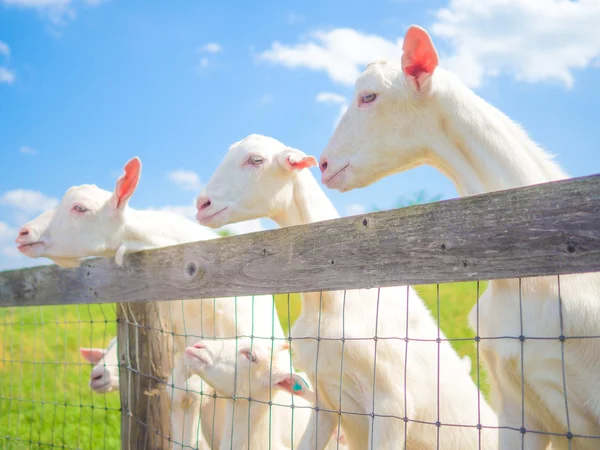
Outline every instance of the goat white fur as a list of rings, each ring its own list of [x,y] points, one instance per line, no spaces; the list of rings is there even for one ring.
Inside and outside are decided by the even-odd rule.
[[[90,387],[94,392],[101,393],[107,393],[119,389],[119,374],[117,344],[116,336],[109,343],[106,349],[96,348],[80,348],[80,353],[82,357],[92,364],[94,364],[90,376]]]
[[[439,434],[439,449],[497,449],[497,430],[484,429],[480,435],[475,425],[496,426],[497,418],[478,391],[465,369],[465,364],[445,339],[422,300],[411,287],[384,288],[303,294],[303,311],[291,329],[296,367],[305,372],[316,389],[318,408],[341,412],[341,426],[350,449],[373,450],[398,449],[406,442],[409,448],[434,448]],[[197,201],[199,222],[214,227],[251,218],[269,217],[282,226],[296,225],[340,217],[308,169],[317,164],[314,158],[265,136],[251,135],[232,146]],[[316,412],[298,449],[323,449],[338,420],[337,414]],[[464,424],[473,428],[442,426],[439,430],[434,424],[438,420],[443,424]],[[438,350],[442,376],[438,379]],[[405,341],[405,337],[432,341]],[[405,424],[401,417],[406,415],[411,421]],[[439,417],[437,400],[439,382]],[[373,420],[368,415],[372,413],[377,415]],[[319,430],[315,427],[318,414]],[[438,337],[442,340],[439,345],[435,341]]]
[[[137,157],[130,160],[124,167],[125,173],[117,182],[114,192],[105,191],[94,185],[83,185],[69,188],[58,206],[26,224],[19,232],[17,242],[22,253],[31,257],[47,257],[64,267],[74,267],[80,264],[81,258],[93,256],[116,257],[121,264],[123,255],[128,252],[190,242],[218,238],[214,232],[180,216],[164,211],[141,211],[129,207],[128,202],[137,187],[141,173],[141,161]],[[246,335],[269,338],[273,336],[284,338],[283,330],[274,312],[273,296],[263,296],[159,302],[162,317],[171,320],[174,337],[174,352],[180,355],[189,344],[202,337],[232,337]],[[173,429],[173,440],[181,445],[183,435],[198,436],[197,428],[200,414],[198,410],[191,406],[199,403],[200,394],[191,391],[186,383],[188,376],[182,361],[175,357],[173,370],[169,383],[174,385],[174,389],[168,389],[171,396],[173,426],[186,424],[186,430]],[[213,408],[212,399],[206,398],[208,408]],[[184,444],[195,446],[195,441]],[[199,379],[191,382],[197,386]],[[217,420],[221,417],[217,410]]]
[[[221,441],[221,450],[232,448],[238,450],[270,448],[276,450],[296,448],[310,417],[310,412],[314,406],[314,393],[300,374],[295,373],[291,365],[287,343],[275,343],[273,347],[264,343],[245,338],[236,340],[200,340],[185,350],[185,362],[191,372],[195,373],[201,377],[218,392],[227,397],[226,420]],[[333,438],[328,447],[332,450],[338,446]]]
[[[356,82],[355,99],[342,118],[321,157],[322,180],[328,186],[343,192],[369,185],[388,175],[425,164],[433,166],[450,178],[461,196],[511,188],[563,179],[568,175],[532,140],[522,128],[467,88],[453,75],[437,67],[438,57],[430,37],[422,28],[411,26],[404,37],[402,62],[383,61],[370,64]],[[560,276],[560,301],[557,277],[527,278],[491,281],[487,290],[469,315],[470,326],[476,329],[478,315],[481,356],[491,378],[491,401],[499,415],[501,450],[511,450],[524,447],[533,450],[544,449],[551,443],[553,449],[587,450],[599,447],[596,439],[586,439],[580,436],[600,436],[600,340],[591,338],[600,334],[600,275],[594,274]],[[522,335],[526,338],[522,346],[518,339],[498,339],[504,336],[518,337]],[[567,437],[547,433],[565,434],[569,431],[575,435],[569,444]],[[562,334],[567,338],[563,344],[559,338]],[[531,432],[521,434],[522,427]]]

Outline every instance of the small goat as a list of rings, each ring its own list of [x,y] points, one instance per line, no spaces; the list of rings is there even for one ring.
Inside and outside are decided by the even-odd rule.
[[[219,393],[226,396],[227,405],[226,420],[221,441],[221,450],[232,448],[238,450],[270,448],[276,450],[296,448],[309,419],[311,410],[314,406],[314,394],[306,381],[298,374],[294,373],[291,366],[287,343],[276,343],[273,347],[247,339],[236,340],[200,340],[185,350],[185,361],[190,371],[200,376]],[[331,449],[338,448],[333,438],[327,448]]]
[[[92,364],[94,364],[90,377],[90,388],[97,393],[106,393],[119,389],[119,369],[118,365],[117,340],[115,336],[109,343],[106,349],[94,348],[80,348],[80,353],[82,357]]]

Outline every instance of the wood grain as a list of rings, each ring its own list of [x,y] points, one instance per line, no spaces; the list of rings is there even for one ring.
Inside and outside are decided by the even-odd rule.
[[[172,350],[171,339],[165,338],[171,331],[169,319],[160,314],[159,302],[125,303],[117,307],[118,332],[121,410],[121,436],[122,448],[126,450],[170,450],[170,402],[165,387],[167,379],[172,367]]]
[[[126,256],[124,269],[117,267],[112,261],[101,258],[85,261],[79,269],[61,269],[49,266],[0,273],[0,306],[120,302],[198,298],[362,288],[384,286],[508,278],[600,271],[600,174],[515,189],[316,223],[146,251]]]

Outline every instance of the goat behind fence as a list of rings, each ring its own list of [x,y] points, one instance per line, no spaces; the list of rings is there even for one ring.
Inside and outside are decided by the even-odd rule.
[[[551,434],[559,448],[587,449],[598,446],[597,421],[579,422],[575,404],[582,389],[568,359],[573,346],[596,341],[598,335],[575,335],[563,321],[563,288],[571,283],[593,283],[589,275],[566,275],[600,270],[600,175],[449,201],[140,253],[125,257],[124,269],[102,259],[84,261],[79,269],[60,270],[53,266],[0,273],[0,300],[2,319],[2,415],[0,427],[6,448],[117,448],[118,402],[115,394],[100,396],[82,388],[92,369],[77,360],[76,347],[103,347],[118,334],[120,360],[121,437],[125,448],[170,448],[193,443],[194,435],[201,445],[249,441],[252,449],[266,440],[265,448],[298,448],[304,426],[314,430],[313,437],[332,446],[395,448],[398,441],[374,443],[392,429],[394,436],[427,436],[426,448],[455,448],[459,439],[472,439],[473,448],[498,448],[486,445],[486,434],[498,432],[517,437],[518,447],[529,448],[549,436],[524,414],[536,399],[526,395],[524,378],[536,354],[558,351],[562,378],[555,414],[566,416],[566,430],[559,424]],[[283,326],[285,336],[240,336],[235,340],[171,329],[171,324],[153,300],[269,294],[280,294],[271,310]],[[499,342],[519,349],[515,365],[519,395],[513,430],[498,430],[491,415],[486,416],[488,385],[480,361],[501,347]],[[485,308],[473,308],[471,330],[467,324],[468,313],[487,288],[478,281],[448,285],[441,282],[505,279],[514,294],[506,299],[508,315],[497,321],[513,320],[517,327],[513,336],[498,336],[478,328]],[[532,326],[541,319],[527,314],[529,277],[541,277],[532,282],[547,282],[561,318],[543,334]],[[190,406],[201,412],[201,428],[186,427],[185,415],[178,430],[172,426],[168,390],[182,394]],[[308,292],[317,306],[303,336],[288,332],[288,325],[298,324],[300,295],[286,292]],[[188,378],[188,389],[168,381],[173,366]],[[189,344],[183,355],[171,354],[173,340],[182,334]],[[385,329],[385,321],[395,315],[405,318],[403,328]],[[354,298],[351,289],[371,288],[366,297]],[[470,400],[461,385],[465,381],[473,386],[474,398]],[[420,335],[419,327],[428,313],[431,326]],[[115,308],[96,304],[117,302],[118,327],[114,327]],[[465,364],[453,351],[471,359],[471,378]],[[364,425],[377,431],[364,443]],[[299,361],[295,355],[314,355],[314,361]],[[452,412],[473,412],[466,418],[453,418]],[[89,304],[45,308],[33,305]],[[383,288],[422,284],[414,288]],[[305,371],[298,379],[295,368]]]

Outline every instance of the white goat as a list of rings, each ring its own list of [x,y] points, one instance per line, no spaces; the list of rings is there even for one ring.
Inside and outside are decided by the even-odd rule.
[[[94,185],[82,185],[69,188],[58,206],[21,227],[17,241],[21,252],[30,257],[47,257],[64,267],[76,267],[84,257],[97,256],[116,257],[117,263],[122,264],[123,255],[128,252],[196,241],[217,238],[214,232],[180,216],[164,211],[144,211],[130,208],[127,203],[137,187],[141,173],[141,161],[136,156],[124,166],[125,174],[118,179],[114,192],[105,191]],[[200,337],[233,337],[243,335],[268,338],[283,338],[284,334],[280,324],[274,313],[273,296],[263,296],[160,302],[160,307],[165,318],[171,319],[174,336],[174,351],[181,355],[185,348]],[[197,405],[199,394],[186,390],[187,373],[181,359],[175,358],[173,372],[169,381],[175,388],[169,392],[172,397],[172,415],[174,424],[188,424],[192,431],[174,429],[173,441],[195,446],[195,442],[183,442],[182,435],[198,436],[199,411],[188,405]]]
[[[119,374],[117,344],[116,336],[109,343],[106,349],[96,348],[80,348],[80,353],[82,357],[92,364],[94,364],[90,377],[90,388],[97,393],[107,393],[119,389]]]
[[[373,450],[398,449],[406,442],[409,448],[433,448],[439,435],[439,449],[497,449],[497,430],[486,429],[480,434],[474,425],[497,426],[497,418],[478,391],[465,369],[465,364],[445,339],[422,300],[410,286],[377,289],[303,294],[303,311],[291,330],[296,366],[307,374],[316,391],[318,408],[330,411],[341,411],[341,425],[350,449]],[[282,226],[302,224],[340,217],[308,169],[317,164],[315,159],[274,139],[253,134],[232,146],[197,201],[199,222],[214,227],[251,218],[269,217]],[[299,448],[305,450],[324,447],[338,420],[337,415],[322,411],[318,413],[320,430],[316,430],[316,420],[312,421]],[[460,424],[466,427],[436,426],[436,421],[446,424]],[[406,343],[405,337],[418,340]],[[403,416],[411,420],[404,424]]]
[[[328,186],[343,192],[369,185],[388,175],[425,164],[433,166],[451,179],[460,195],[468,195],[563,179],[568,175],[532,140],[522,128],[467,88],[453,75],[437,67],[438,56],[430,37],[422,28],[411,26],[404,37],[402,61],[397,62],[383,61],[370,64],[356,82],[355,99],[342,118],[321,157],[322,180]],[[598,449],[598,440],[583,437],[600,435],[600,340],[588,337],[600,335],[600,275],[594,274],[560,276],[563,329],[557,277],[543,277],[493,281],[469,316],[469,324],[476,330],[478,309],[481,357],[491,376],[492,402],[499,415],[501,449],[544,449],[551,442],[553,449]],[[519,339],[498,339],[504,336],[521,336],[538,338],[524,340],[522,349]],[[567,431],[575,435],[569,444]],[[563,344],[558,338],[562,335],[567,337]],[[522,350],[525,363],[521,365]]]
[[[185,361],[190,371],[200,376],[219,393],[227,396],[226,424],[223,428],[220,450],[232,448],[238,450],[271,448],[275,450],[296,448],[310,417],[310,412],[314,406],[314,394],[307,382],[291,368],[288,343],[276,343],[272,346],[246,338],[235,340],[201,340],[186,349]],[[338,448],[333,438],[327,448]]]
[[[469,356],[465,356],[461,358],[464,367],[468,375],[469,374],[470,374],[472,366],[472,364],[471,360]]]

